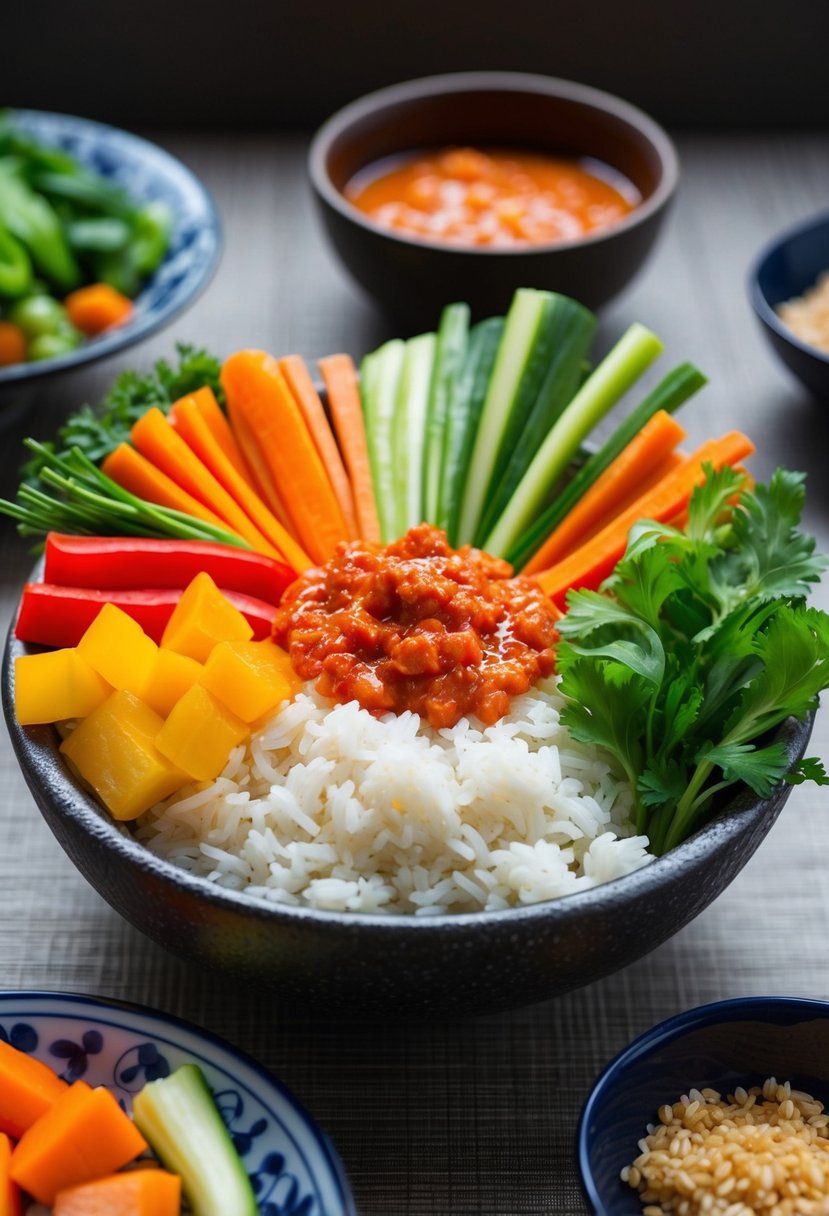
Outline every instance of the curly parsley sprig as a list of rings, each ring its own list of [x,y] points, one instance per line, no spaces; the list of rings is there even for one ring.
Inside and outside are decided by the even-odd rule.
[[[700,824],[718,793],[742,781],[766,798],[780,781],[829,783],[820,760],[808,757],[791,769],[783,743],[766,739],[770,731],[790,716],[803,719],[816,707],[818,694],[829,685],[829,616],[804,602],[827,565],[811,538],[798,530],[805,494],[803,475],[778,468],[768,485],[746,490],[744,476],[727,467],[716,473],[708,466],[705,483],[694,492],[685,530],[644,520],[632,531],[626,554],[599,592],[577,590],[568,596],[568,612],[558,626],[562,639],[558,652],[563,692],[569,701],[562,718],[578,740],[600,744],[613,754],[634,788],[636,830],[647,834],[657,855],[679,844]]]

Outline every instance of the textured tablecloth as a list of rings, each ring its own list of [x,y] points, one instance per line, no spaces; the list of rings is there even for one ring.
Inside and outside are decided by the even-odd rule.
[[[377,1025],[331,1017],[324,1008],[291,1009],[177,961],[126,925],[79,876],[40,820],[5,739],[0,748],[0,987],[68,989],[148,1003],[206,1026],[256,1056],[297,1093],[332,1136],[350,1174],[361,1216],[574,1216],[583,1212],[573,1150],[577,1114],[595,1075],[610,1057],[651,1024],[696,1004],[727,997],[766,993],[829,997],[829,913],[825,861],[829,846],[829,794],[813,788],[797,788],[765,844],[726,893],[698,919],[653,954],[605,981],[556,1001],[477,1020],[409,1025],[404,1015]],[[656,329],[666,342],[665,363],[694,359],[712,382],[682,415],[694,441],[735,426],[748,430],[760,448],[754,466],[763,477],[780,461],[810,473],[807,523],[829,553],[828,415],[774,364],[745,299],[746,269],[759,246],[777,230],[826,206],[829,195],[829,141],[783,134],[769,138],[687,137],[679,140],[684,179],[674,212],[651,264],[630,291],[604,315],[599,341],[604,350],[634,318]],[[147,365],[179,339],[197,341],[222,354],[242,344],[313,356],[344,349],[358,356],[391,334],[385,322],[345,279],[321,238],[305,180],[303,139],[183,136],[161,140],[191,165],[214,193],[223,216],[227,246],[218,276],[197,306],[160,337],[110,362],[43,387],[26,417],[3,433],[1,492],[12,493],[22,434],[49,435],[61,417],[83,400],[95,400],[120,366]],[[6,522],[0,526],[2,614],[8,620],[31,557]],[[814,732],[812,750],[828,758],[829,712],[823,710]]]

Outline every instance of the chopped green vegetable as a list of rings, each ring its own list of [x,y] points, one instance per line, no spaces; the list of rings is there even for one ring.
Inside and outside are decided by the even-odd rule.
[[[419,518],[413,522],[436,519],[438,515],[445,447],[445,439],[459,379],[462,374],[468,351],[470,308],[465,303],[448,305],[443,311],[438,328],[433,374],[429,391],[427,420],[423,459],[422,505]]]
[[[40,535],[52,531],[104,536],[119,534],[213,540],[243,548],[250,547],[239,536],[179,511],[145,501],[128,492],[107,476],[77,447],[58,455],[49,446],[28,438],[23,443],[35,456],[29,467],[38,467],[37,479],[20,484],[16,502],[0,499],[0,512],[18,520],[18,530],[23,536]]]
[[[661,341],[642,325],[634,323],[581,387],[549,432],[496,524],[482,543],[488,551],[500,556],[511,550],[537,515],[581,443],[663,349]]]
[[[55,334],[67,321],[67,312],[63,305],[53,297],[47,294],[29,295],[14,304],[9,311],[8,319],[18,326],[30,340],[42,335]]]
[[[480,417],[505,325],[504,318],[492,317],[481,322],[470,330],[466,356],[462,370],[454,385],[446,419],[438,506],[434,516],[426,516],[447,532],[450,544],[456,546],[462,494]]]
[[[366,436],[382,541],[386,542],[394,539],[396,535],[397,496],[397,471],[395,466],[394,427],[398,387],[405,353],[405,342],[395,338],[364,359],[361,369],[361,391],[365,416]]]
[[[77,286],[81,280],[81,273],[65,237],[58,215],[46,198],[32,190],[21,174],[19,164],[12,158],[0,159],[0,223],[25,246],[36,267],[61,291],[66,292]]]
[[[660,410],[672,413],[707,382],[705,376],[691,364],[685,363],[670,372],[660,383],[620,424],[597,452],[587,455],[575,476],[531,525],[506,556],[516,569],[521,569],[544,540],[548,537],[651,418]]]
[[[133,1100],[133,1120],[165,1167],[181,1177],[183,1191],[195,1216],[256,1216],[259,1211],[249,1177],[220,1114],[203,1074],[196,1064],[184,1064],[168,1077],[148,1082]]]
[[[740,493],[736,510],[729,506],[745,479],[729,467],[714,473],[709,466],[705,483],[692,495],[686,531],[645,521],[632,530],[626,554],[600,592],[576,591],[568,595],[568,612],[559,625],[558,659],[567,706],[562,719],[579,741],[595,743],[611,751],[635,789],[635,828],[647,834],[657,855],[677,845],[699,826],[717,794],[740,780],[766,798],[781,780],[829,782],[818,760],[803,760],[791,773],[784,747],[764,737],[790,715],[803,719],[816,705],[818,693],[829,685],[829,615],[804,605],[804,598],[828,564],[815,551],[814,540],[797,530],[804,500],[804,477],[778,468],[769,485]]]
[[[12,298],[23,295],[31,289],[32,281],[32,272],[31,261],[25,247],[13,235],[0,225],[0,295]]]
[[[436,344],[436,334],[425,333],[407,341],[397,392],[394,426],[394,462],[396,470],[395,486],[396,512],[395,534],[400,535],[424,520],[423,495],[423,465],[427,441],[427,418],[430,406],[430,385],[433,379]]]
[[[468,543],[474,540],[486,499],[486,495],[501,446],[502,439],[541,327],[549,307],[550,294],[530,289],[519,289],[513,297],[476,433],[472,454],[469,463],[458,525],[459,543]]]
[[[495,525],[512,497],[543,441],[572,399],[581,382],[583,362],[591,342],[595,326],[595,316],[584,307],[567,297],[555,294],[550,296],[544,319],[513,408],[506,424],[476,537],[481,543]]]

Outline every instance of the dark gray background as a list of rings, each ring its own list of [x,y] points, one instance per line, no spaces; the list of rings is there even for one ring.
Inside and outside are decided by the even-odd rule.
[[[828,0],[454,0],[216,0],[139,0],[121,5],[108,0],[9,0],[3,4],[0,31],[0,96],[11,104],[67,110],[118,123],[169,126],[305,127],[318,123],[336,107],[373,88],[434,72],[491,68],[541,72],[584,81],[627,97],[670,125],[702,127],[803,127],[829,124],[826,54],[829,43]]]

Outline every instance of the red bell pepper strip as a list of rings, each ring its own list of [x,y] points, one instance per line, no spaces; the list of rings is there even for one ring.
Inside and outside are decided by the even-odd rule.
[[[273,604],[279,604],[284,590],[296,577],[296,573],[288,566],[264,554],[209,541],[145,538],[72,536],[52,532],[46,538],[44,582],[70,587],[123,589],[168,588],[184,589],[198,572],[206,571],[218,586],[250,595]]]
[[[179,588],[143,589],[99,589],[60,586],[46,583],[25,584],[14,634],[21,641],[60,648],[75,647],[104,604],[113,603],[136,621],[148,636],[158,643],[181,594]],[[276,610],[275,605],[236,591],[222,588],[223,593],[244,615],[253,629],[255,640],[269,637]]]

